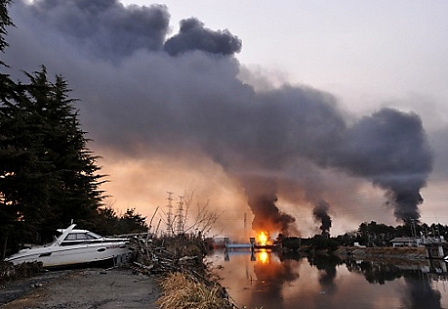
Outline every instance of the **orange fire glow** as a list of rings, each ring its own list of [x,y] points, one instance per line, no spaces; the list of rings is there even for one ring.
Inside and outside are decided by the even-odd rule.
[[[257,243],[260,245],[264,246],[268,244],[268,242],[269,238],[268,233],[264,232],[260,232],[259,234],[258,232],[257,239]]]
[[[263,250],[257,253],[258,256],[256,257],[258,258],[257,260],[259,261],[263,264],[267,264],[269,261],[269,255],[267,251]]]

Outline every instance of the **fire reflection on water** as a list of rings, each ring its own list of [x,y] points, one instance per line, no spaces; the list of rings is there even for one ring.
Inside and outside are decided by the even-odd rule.
[[[295,280],[299,277],[298,268],[294,267],[291,267],[291,263],[287,262],[286,263],[281,261],[278,256],[268,251],[263,250],[256,253],[258,258],[253,265],[253,271],[257,280],[253,283],[253,290],[250,303],[256,307],[262,307],[276,299],[278,303],[279,307],[283,301],[282,290],[284,285]]]
[[[258,252],[256,252],[256,260],[262,262],[260,263],[265,264],[269,263],[269,255],[267,251],[266,250],[262,250]]]
[[[256,307],[268,309],[295,308],[321,308],[346,309],[349,304],[351,309],[370,308],[383,308],[378,304],[388,304],[388,308],[424,308],[433,309],[448,308],[448,290],[442,289],[446,285],[439,282],[448,282],[448,274],[442,279],[438,277],[437,281],[442,288],[437,289],[431,276],[415,270],[402,270],[396,266],[386,267],[374,263],[362,262],[345,263],[328,258],[308,258],[293,254],[289,256],[279,255],[268,250],[261,250],[253,252],[229,252],[228,260],[224,260],[223,268],[219,276],[223,278],[222,285],[226,287],[230,295],[238,306]],[[219,264],[223,263],[222,255],[216,255]]]

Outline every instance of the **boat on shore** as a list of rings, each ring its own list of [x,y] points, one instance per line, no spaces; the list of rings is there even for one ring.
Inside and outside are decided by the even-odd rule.
[[[43,246],[23,249],[4,260],[15,264],[19,264],[29,262],[41,262],[45,268],[64,267],[69,267],[87,264],[94,264],[113,263],[118,258],[122,259],[127,257],[131,252],[129,245],[129,238],[115,238],[103,237],[97,234],[87,230],[75,229],[76,224],[72,224],[67,229],[57,229],[60,235],[55,238],[54,242]]]

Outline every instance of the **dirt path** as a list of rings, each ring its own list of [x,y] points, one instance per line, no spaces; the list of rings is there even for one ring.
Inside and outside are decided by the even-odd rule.
[[[133,274],[131,270],[125,269],[114,269],[110,270],[96,269],[77,270],[54,272],[49,272],[42,275],[10,284],[0,288],[0,309],[60,309],[64,308],[77,309],[85,309],[138,308],[153,309],[158,308],[154,303],[160,294],[154,278],[138,274]]]

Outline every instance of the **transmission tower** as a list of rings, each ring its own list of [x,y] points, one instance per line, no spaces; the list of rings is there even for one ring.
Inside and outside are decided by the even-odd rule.
[[[183,196],[179,196],[179,206],[177,212],[177,226],[176,231],[177,235],[183,234],[184,232],[184,217],[183,200]]]
[[[173,231],[173,227],[172,216],[173,216],[172,209],[172,197],[171,197],[173,193],[171,192],[167,192],[168,194],[168,203],[167,208],[168,206],[167,219],[167,236],[172,236]]]

